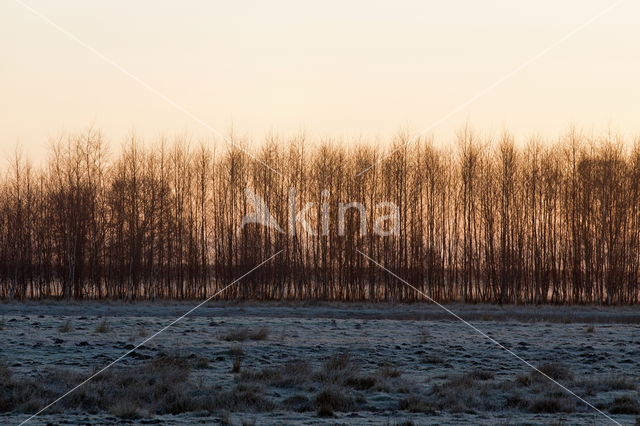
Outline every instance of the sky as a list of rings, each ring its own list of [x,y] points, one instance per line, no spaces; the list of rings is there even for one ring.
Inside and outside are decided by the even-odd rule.
[[[3,0],[0,5],[0,155],[10,155],[18,143],[35,161],[47,155],[50,139],[81,132],[91,126],[101,129],[115,151],[132,132],[150,143],[161,136],[183,136],[213,144],[224,143],[215,135],[231,133],[259,142],[269,133],[287,137],[304,133],[310,139],[334,138],[343,141],[386,141],[403,131],[413,135],[422,131],[448,141],[466,123],[482,134],[498,134],[507,128],[521,141],[532,135],[555,139],[572,125],[593,133],[614,131],[630,138],[640,133],[640,2],[627,0],[581,29],[616,0],[553,0],[525,1],[501,0],[298,1],[292,0],[248,1],[169,1]]]

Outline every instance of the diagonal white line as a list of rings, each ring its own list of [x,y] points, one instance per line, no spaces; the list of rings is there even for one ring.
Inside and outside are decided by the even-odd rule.
[[[244,278],[281,253],[284,250],[280,250],[232,282],[185,313],[134,347],[98,371],[76,386],[59,397],[19,424],[20,426],[25,424],[58,402],[66,397],[91,380],[111,367],[148,342],[153,339],[184,318]]]
[[[621,424],[611,417],[551,377],[540,370],[528,361],[521,357],[511,350],[500,343],[472,324],[465,320],[455,313],[412,285],[408,282],[366,254],[360,250],[356,249],[359,253],[371,262],[375,264],[403,283],[411,288],[431,302],[446,312],[498,346],[526,365],[545,377],[568,393],[575,397],[588,406],[602,415],[613,423],[621,426]]]
[[[108,57],[96,49],[84,42],[75,35],[59,25],[52,20],[21,0],[14,1],[31,12],[33,14],[43,20],[54,28],[68,37],[84,48],[91,52],[108,64],[112,66],[142,86],[150,92],[157,96],[207,129],[214,133],[228,143],[244,152],[254,160],[266,167],[271,171],[284,178],[283,174],[255,156],[243,147],[239,145],[186,108],[176,102],[137,76],[130,72],[118,63]]]
[[[560,39],[545,48],[482,90],[478,92],[473,96],[419,132],[402,144],[376,161],[355,176],[358,177],[365,173],[401,149],[413,143],[422,137],[426,133],[432,130],[450,118],[474,103],[490,92],[554,49],[565,42],[579,32],[627,0],[618,0],[591,18],[576,27]]]

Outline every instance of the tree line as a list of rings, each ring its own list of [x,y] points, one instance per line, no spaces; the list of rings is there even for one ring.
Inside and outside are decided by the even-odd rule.
[[[302,136],[285,141],[271,136],[256,148],[241,149],[241,139],[222,149],[181,139],[145,144],[132,135],[117,154],[110,154],[102,134],[94,129],[55,141],[43,166],[36,167],[17,151],[4,170],[0,184],[0,298],[190,299],[210,296],[281,249],[282,253],[218,296],[227,299],[294,299],[394,301],[420,301],[423,297],[357,252],[362,251],[437,301],[512,303],[576,303],[635,304],[639,299],[640,257],[640,143],[631,144],[612,136],[589,138],[574,129],[552,143],[535,138],[516,142],[508,132],[495,139],[482,139],[465,127],[450,144],[440,144],[428,137],[415,142],[402,135],[383,147],[367,144],[311,143]],[[258,224],[239,225],[254,207],[244,194],[247,187],[260,196],[284,231],[292,227],[297,232],[285,232]],[[391,235],[381,235],[372,228],[386,208],[383,202],[398,206]],[[289,199],[293,187],[299,204],[313,203],[305,212],[306,229],[291,221]],[[361,202],[368,209],[340,208],[340,203]],[[261,163],[267,164],[283,175],[274,173]]]

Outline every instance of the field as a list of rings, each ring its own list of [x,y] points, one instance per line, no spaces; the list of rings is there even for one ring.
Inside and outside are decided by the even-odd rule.
[[[219,302],[206,305],[156,337],[31,421],[31,424],[116,424],[124,421],[143,424],[287,424],[295,422],[318,424],[605,424],[611,421],[461,322],[451,318],[436,306],[425,304],[341,304],[227,303]],[[0,304],[0,410],[0,424],[17,424],[189,310],[194,304],[173,302],[164,304],[13,302]],[[640,371],[640,313],[632,307],[604,308],[588,307],[447,305],[452,310],[622,424],[637,424]]]

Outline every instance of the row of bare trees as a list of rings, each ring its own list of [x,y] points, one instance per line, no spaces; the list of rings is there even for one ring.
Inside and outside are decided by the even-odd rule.
[[[286,141],[269,139],[249,154],[234,144],[220,150],[179,140],[145,145],[132,136],[116,156],[109,154],[101,134],[94,130],[56,142],[46,163],[37,169],[17,153],[0,180],[0,298],[204,298],[219,290],[279,250],[279,255],[219,295],[225,298],[417,301],[423,297],[359,253],[363,252],[438,301],[517,303],[636,303],[640,297],[640,144],[630,146],[612,137],[590,139],[573,130],[553,144],[534,139],[517,144],[508,133],[494,140],[480,140],[466,128],[452,145],[441,146],[428,139],[414,143],[403,136],[384,149],[364,144],[345,146],[330,143],[310,144],[302,138]],[[240,225],[255,207],[245,195],[246,187],[261,198],[282,230],[257,224]],[[374,167],[357,177],[357,173],[375,163]],[[387,232],[375,232],[381,222]],[[359,209],[350,202],[360,202],[366,209]],[[303,218],[292,216],[291,211],[299,211]],[[272,173],[263,163],[283,174]],[[397,216],[388,214],[397,205]]]

